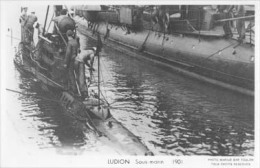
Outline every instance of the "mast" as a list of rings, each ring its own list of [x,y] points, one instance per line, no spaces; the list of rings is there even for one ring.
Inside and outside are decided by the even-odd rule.
[[[49,5],[48,5],[46,14],[44,26],[43,31],[43,36],[45,33],[45,31],[47,20],[49,9]]]
[[[97,36],[98,39],[97,40],[96,56],[98,57],[98,106],[100,110],[100,93],[101,95],[100,86],[100,57],[99,52],[101,51],[102,47],[102,43],[101,38],[99,32],[96,33],[98,33]]]
[[[97,54],[98,60],[98,107],[100,110],[100,60],[99,53]]]

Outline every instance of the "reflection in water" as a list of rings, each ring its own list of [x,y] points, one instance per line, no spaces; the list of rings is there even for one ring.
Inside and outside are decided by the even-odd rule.
[[[254,102],[253,98],[247,97],[222,89],[183,77],[172,72],[168,72],[153,65],[152,63],[138,60],[124,54],[105,47],[102,53],[101,61],[102,71],[101,76],[103,77],[102,88],[104,96],[110,102],[112,102],[112,115],[139,138],[151,151],[158,155],[253,155],[254,149]],[[19,95],[18,100],[21,101],[21,109],[20,118],[37,132],[35,135],[27,137],[35,140],[40,149],[53,148],[62,154],[80,154],[86,151],[95,151],[101,154],[103,150],[110,151],[100,141],[80,124],[65,114],[63,109],[58,103],[39,98],[35,96],[29,96]],[[31,93],[51,98],[52,95],[42,89],[40,84],[34,81],[29,77],[25,77],[16,72],[15,82],[19,83],[19,89],[24,92]],[[89,46],[94,45],[93,41],[88,41]],[[84,44],[84,40],[81,35],[81,44]],[[96,79],[98,74],[94,74]]]
[[[19,80],[21,82],[20,87],[21,91],[32,94],[33,93],[37,96],[32,96],[22,95],[18,98],[22,100],[22,117],[27,119],[27,123],[31,121],[30,125],[37,127],[36,129],[41,133],[38,134],[42,137],[46,137],[44,141],[40,141],[38,145],[41,148],[46,148],[51,147],[58,148],[58,153],[62,153],[65,151],[61,149],[70,149],[69,152],[75,151],[73,152],[80,153],[83,149],[80,148],[88,146],[87,140],[88,138],[85,134],[87,131],[83,125],[65,114],[62,106],[58,103],[49,100],[53,99],[50,93],[46,92],[42,89],[40,84],[33,81],[29,78],[25,78],[24,79],[22,75]],[[38,96],[44,97],[44,99],[37,97]],[[94,141],[90,142],[93,143]]]

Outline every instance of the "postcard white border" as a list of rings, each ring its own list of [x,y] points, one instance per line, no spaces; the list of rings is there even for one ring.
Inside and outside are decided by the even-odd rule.
[[[243,158],[254,159],[253,165],[249,168],[254,168],[259,167],[259,120],[259,88],[260,78],[259,71],[260,73],[259,64],[260,59],[259,46],[259,40],[260,2],[256,0],[254,1],[239,0],[235,1],[211,1],[189,1],[183,0],[179,1],[165,0],[161,1],[147,0],[140,1],[136,0],[116,1],[114,0],[100,1],[94,0],[96,1],[0,1],[1,5],[1,28],[0,26],[1,34],[1,55],[0,59],[1,67],[1,109],[1,155],[0,165],[4,167],[151,167],[164,167],[164,168],[168,167],[175,168],[173,167],[212,168],[230,167],[228,166],[213,166],[208,159],[213,158],[232,158],[230,159]],[[255,37],[255,100],[255,151],[253,157],[216,157],[194,156],[158,156],[150,157],[140,156],[136,157],[130,156],[87,156],[60,156],[36,153],[30,154],[26,151],[26,146],[18,146],[10,147],[10,151],[2,151],[4,145],[10,145],[8,140],[5,139],[6,127],[10,126],[6,119],[5,109],[7,108],[5,105],[5,80],[8,74],[6,73],[5,56],[6,58],[5,51],[6,27],[3,21],[6,16],[12,12],[4,10],[5,5],[24,5],[28,4],[32,5],[47,4],[53,5],[54,4],[65,4],[72,5],[81,4],[96,5],[101,3],[110,4],[117,4],[121,5],[128,4],[136,5],[151,4],[192,4],[196,5],[201,4],[255,4],[255,18],[256,22]],[[134,165],[135,159],[144,160],[162,160],[168,165]],[[127,165],[111,165],[107,164],[108,159],[114,159],[112,158],[131,159],[131,164]],[[171,164],[174,159],[180,159],[184,163],[177,165]],[[25,154],[21,151],[11,151],[17,149],[24,150]],[[246,168],[242,166],[234,166],[237,167]]]

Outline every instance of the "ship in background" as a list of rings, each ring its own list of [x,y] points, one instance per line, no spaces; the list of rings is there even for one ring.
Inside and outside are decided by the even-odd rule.
[[[136,55],[171,68],[181,73],[203,81],[236,91],[250,96],[254,96],[254,60],[255,56],[254,49],[254,6],[247,5],[243,6],[246,15],[241,17],[227,16],[226,12],[219,12],[217,7],[208,5],[172,5],[150,6],[85,6],[74,6],[70,9],[74,12],[74,19],[77,24],[77,31],[92,38],[97,39],[97,31],[106,40],[106,44],[111,46],[124,52],[128,50],[137,53]],[[235,30],[235,23],[242,20],[245,22],[246,34],[245,39],[239,39],[237,30]],[[231,24],[231,29],[233,36],[228,36],[222,27],[227,23]]]

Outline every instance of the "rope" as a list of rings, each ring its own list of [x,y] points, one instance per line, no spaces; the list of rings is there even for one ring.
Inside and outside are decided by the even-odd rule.
[[[145,46],[145,44],[150,34],[151,30],[150,29],[144,41],[140,47],[138,49],[139,52],[142,52],[144,50]]]
[[[101,81],[105,82],[104,81],[104,76],[101,68],[103,67],[100,67],[101,77]]]
[[[105,97],[102,92],[103,91],[100,91],[103,97],[108,104],[109,104],[107,100],[107,96],[108,97],[105,90],[104,89]],[[101,76],[104,81],[104,78],[103,73],[101,68],[100,67]]]
[[[76,87],[80,97],[81,95],[81,94],[77,80],[77,76],[75,70],[73,70],[73,73],[76,81],[75,84],[76,82]]]
[[[112,79],[113,77],[113,76],[105,65],[105,64],[101,59],[101,63],[104,68],[107,73],[108,71],[108,73]]]
[[[45,68],[40,65],[39,62],[34,59],[33,58],[32,56],[33,52],[37,51],[37,49],[33,51],[32,52],[31,50],[29,55],[31,60],[36,63],[38,67],[46,71],[47,71],[49,70]],[[41,75],[45,78],[49,80],[47,81],[50,81],[56,85],[61,88],[62,88],[64,87],[54,81],[43,75],[44,74],[38,73]],[[27,47],[29,50],[31,49]],[[19,54],[19,53],[20,52],[16,53]]]
[[[46,70],[47,71],[49,70],[45,68],[40,65],[38,61],[34,60],[32,57],[32,53],[30,51],[30,54],[29,54],[32,61],[36,63],[38,66],[39,67],[42,69]]]
[[[107,99],[108,96],[106,95],[105,97],[102,91],[100,90],[101,95],[104,99],[104,100],[108,105],[109,106],[112,104],[108,102]],[[94,74],[92,74],[94,83],[98,83],[97,82],[95,78]],[[101,73],[102,78],[104,78],[103,75],[102,70]],[[103,83],[105,82],[101,82],[99,83]],[[102,61],[101,62],[102,64]]]
[[[216,52],[212,53],[212,54],[205,58],[203,59],[206,60],[212,57],[216,54],[223,51],[228,48],[234,45],[235,44],[231,44],[221,49]],[[237,46],[236,45],[236,47],[237,47]]]
[[[47,77],[41,73],[38,74],[42,76],[45,78],[49,81],[50,81],[56,85],[57,86],[63,89],[63,86],[62,86],[54,81]],[[49,70],[45,68],[40,65],[38,61],[37,61],[32,58],[32,54],[30,51],[30,54],[29,54],[32,61],[36,63],[38,66],[39,67],[47,71]]]

